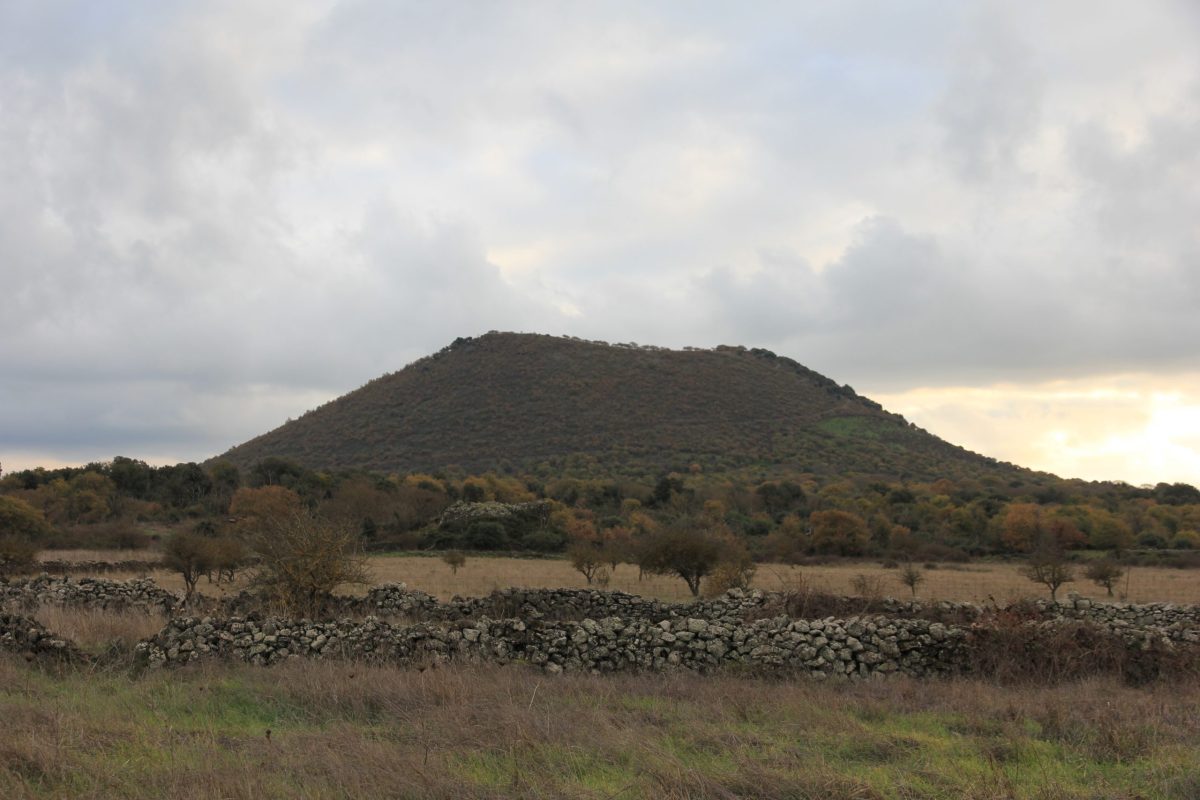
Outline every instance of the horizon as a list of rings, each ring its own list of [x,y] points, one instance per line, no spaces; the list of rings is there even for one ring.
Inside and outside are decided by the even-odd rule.
[[[922,406],[916,405],[918,419],[896,410],[885,403],[881,403],[885,411],[899,414],[912,423],[948,442],[984,456],[1040,472],[1048,473],[1065,480],[1081,480],[1091,482],[1121,484],[1150,488],[1161,483],[1192,483],[1186,480],[1157,479],[1138,482],[1121,478],[1084,476],[1058,473],[1030,464],[1021,463],[946,437],[922,422],[922,418],[937,414],[939,392],[926,390],[920,394],[926,395],[925,406],[934,409],[923,413]],[[706,347],[687,345],[675,347],[662,346],[647,342],[604,341],[567,334],[557,334],[527,331],[503,331],[491,330],[484,333],[461,337],[396,369],[381,373],[371,380],[408,368],[452,346],[460,339],[470,340],[492,335],[542,336],[622,349],[642,349],[678,352],[703,350],[710,351],[730,347],[748,350],[755,349],[753,345],[725,343]],[[89,463],[106,463],[118,456],[137,459],[156,467],[191,462],[199,463],[218,458],[228,450],[243,442],[236,442],[219,451],[190,458],[178,458],[169,456],[148,458],[128,453],[114,453],[80,461],[25,462],[19,458],[0,462],[3,474],[41,467],[48,469],[84,467]],[[364,382],[297,414],[298,417],[316,410],[320,405],[361,388]],[[855,390],[861,396],[879,403],[878,397]],[[293,417],[259,433],[266,433],[291,421]],[[971,393],[970,388],[958,387],[955,391]],[[791,357],[784,353],[775,353],[782,357]],[[824,376],[838,383],[834,376]]]

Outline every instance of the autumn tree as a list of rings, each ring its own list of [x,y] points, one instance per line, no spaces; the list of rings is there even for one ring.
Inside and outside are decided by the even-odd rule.
[[[600,531],[601,549],[604,561],[609,565],[614,573],[619,564],[628,562],[633,560],[633,530],[623,525],[616,525]]]
[[[51,529],[42,512],[20,499],[0,495],[0,571],[11,569],[25,568],[34,562],[40,547],[38,543],[51,533]]]
[[[1134,540],[1133,533],[1128,523],[1111,513],[1097,509],[1092,512],[1092,528],[1089,539],[1090,546],[1104,550],[1110,550],[1118,554],[1122,553],[1133,545]]]
[[[1031,503],[1012,503],[1006,508],[1001,525],[1000,537],[1003,544],[1011,550],[1018,552],[1029,552],[1038,541],[1042,531],[1041,522],[1041,510],[1038,505]]]
[[[222,580],[230,582],[234,581],[237,571],[247,564],[250,557],[250,550],[243,541],[232,536],[225,535],[213,538],[210,545],[211,551],[211,573],[215,573],[218,585]]]
[[[811,530],[811,543],[814,550],[818,552],[849,556],[860,555],[864,552],[869,535],[867,524],[860,516],[851,512],[836,510],[814,512],[809,519]]]
[[[787,514],[766,538],[764,545],[765,553],[773,560],[787,564],[797,564],[805,554],[809,545],[805,524],[796,514]]]
[[[273,520],[285,519],[301,509],[301,499],[295,492],[282,486],[272,485],[255,488],[241,488],[234,493],[229,506],[229,514],[235,521],[236,530],[243,535],[251,535]]]

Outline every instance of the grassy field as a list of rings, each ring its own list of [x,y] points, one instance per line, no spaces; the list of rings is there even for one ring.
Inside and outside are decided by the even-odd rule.
[[[918,683],[904,680],[832,686],[693,674],[548,677],[519,668],[458,667],[418,672],[352,664],[296,663],[270,669],[214,664],[133,678],[123,670],[49,672],[0,657],[0,798],[682,798],[975,799],[1193,799],[1200,796],[1200,686],[1168,686],[1135,690],[1104,681],[1048,688],[999,686],[968,682]]]
[[[583,587],[586,580],[561,559],[525,559],[470,556],[456,574],[436,556],[375,555],[368,562],[375,583],[400,581],[445,600],[456,594],[464,596],[484,595],[498,588],[514,586],[534,588]],[[926,581],[917,592],[923,598],[985,602],[990,598],[1002,603],[1015,599],[1047,596],[1045,588],[1020,575],[1016,564],[984,562],[964,565],[946,564],[925,571]],[[863,574],[886,595],[908,597],[910,590],[899,582],[899,570],[882,568],[877,561],[800,567],[760,565],[754,582],[759,588],[776,590],[806,584],[840,594],[852,594],[852,580]],[[1132,602],[1200,603],[1200,571],[1132,566],[1116,593]],[[637,567],[621,564],[612,575],[607,588],[672,601],[690,598],[682,579],[651,575],[639,580]],[[1061,590],[1060,597],[1071,591],[1097,599],[1106,599],[1104,590],[1081,577]],[[129,557],[121,551],[74,551],[74,560],[123,560]],[[181,591],[182,583],[177,575],[161,571],[150,573],[164,587]],[[215,595],[221,590],[201,580],[200,591]],[[137,573],[107,573],[103,576],[118,579],[135,577]]]

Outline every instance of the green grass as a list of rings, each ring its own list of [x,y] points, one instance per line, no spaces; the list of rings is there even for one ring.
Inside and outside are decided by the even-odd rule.
[[[1162,686],[1136,690],[1107,682],[1055,687],[999,687],[983,683],[903,681],[835,686],[698,675],[548,677],[519,668],[451,669],[416,672],[348,664],[298,664],[269,669],[218,664],[133,677],[120,671],[48,671],[0,659],[0,796],[7,798],[281,797],[870,798],[889,800],[984,798],[1193,799],[1200,787],[1200,686]]]

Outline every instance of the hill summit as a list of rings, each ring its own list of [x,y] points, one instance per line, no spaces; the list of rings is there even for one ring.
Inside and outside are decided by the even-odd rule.
[[[933,479],[1018,470],[944,442],[867,399],[792,360],[766,350],[732,346],[675,350],[635,344],[614,344],[547,335],[492,332],[478,337],[459,338],[441,351],[381,377],[282,426],[229,450],[223,457],[244,468],[268,457],[282,457],[321,470],[356,469],[398,473],[435,471],[455,467],[471,472],[515,471],[549,475],[651,477],[668,471],[753,472],[760,475],[866,473],[889,479]]]

